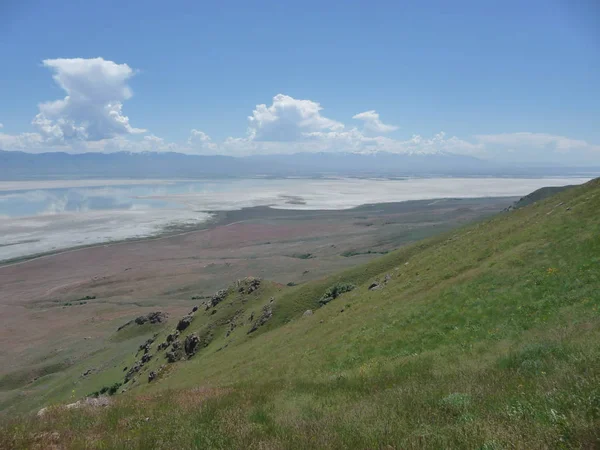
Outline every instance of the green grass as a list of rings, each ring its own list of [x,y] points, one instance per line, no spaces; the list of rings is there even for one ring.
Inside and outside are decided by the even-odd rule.
[[[214,315],[198,312],[189,332],[211,328],[215,339],[189,361],[174,363],[153,383],[141,380],[124,394],[113,395],[114,406],[94,411],[67,411],[57,408],[42,420],[30,415],[6,418],[0,430],[0,448],[48,447],[52,439],[70,448],[476,448],[599,448],[600,439],[600,181],[596,180],[529,206],[392,252],[367,264],[321,280],[287,288],[266,282],[251,296],[232,294],[218,306]],[[273,298],[273,317],[256,332],[247,336],[249,313],[257,314]],[[318,308],[319,300],[329,287],[350,284],[356,287]],[[96,374],[99,388],[121,380],[110,370]],[[391,278],[381,290],[369,291],[368,284],[389,274]],[[158,355],[152,359],[148,371],[164,364]],[[240,322],[227,338],[224,333],[232,320]],[[125,366],[136,360],[132,353],[121,357]],[[314,309],[313,316],[301,317],[306,309]],[[172,327],[161,331],[157,343]]]

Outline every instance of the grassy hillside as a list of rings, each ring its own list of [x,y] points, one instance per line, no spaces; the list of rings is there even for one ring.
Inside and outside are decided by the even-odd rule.
[[[5,418],[0,433],[0,448],[50,447],[87,448],[593,448],[600,447],[600,180],[595,180],[534,204],[388,254],[362,266],[316,282],[288,288],[264,281],[251,293],[234,284],[217,306],[196,311],[180,339],[195,332],[203,343],[191,358],[168,364],[158,347],[174,330],[177,320],[159,329],[149,351],[151,358],[114,397],[110,407],[71,410],[55,407],[42,418],[27,415]],[[134,353],[148,336],[116,334],[112,344],[97,356],[99,371],[82,379],[79,365],[45,394],[45,403],[61,403],[122,380],[125,374],[142,357]],[[341,282],[355,287],[320,307],[325,291]],[[253,332],[248,333],[267,309],[273,314]],[[155,380],[148,382],[149,372],[157,373]]]
[[[544,187],[537,190],[519,199],[513,206],[514,209],[516,209],[524,207],[549,197],[565,190],[574,187],[571,185],[567,186]]]

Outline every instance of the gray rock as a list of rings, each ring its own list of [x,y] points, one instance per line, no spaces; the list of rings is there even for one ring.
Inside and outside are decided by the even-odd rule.
[[[197,334],[193,332],[193,334],[187,336],[184,343],[184,348],[185,352],[188,357],[188,358],[194,355],[196,351],[199,344],[200,340]]]
[[[140,351],[144,351],[144,353],[148,353],[150,349],[151,345],[154,341],[156,339],[152,338],[149,338],[149,339],[139,346],[138,352]]]
[[[170,344],[171,343],[177,339],[179,335],[179,331],[177,331],[173,333],[168,335],[166,339],[166,342]]]
[[[260,286],[262,281],[260,278],[250,277],[245,278],[237,281],[238,291],[241,293],[249,294],[257,290]]]
[[[247,334],[249,334],[255,331],[262,326],[272,317],[273,313],[272,306],[273,302],[272,301],[268,303],[270,304],[264,306],[262,310],[261,314],[257,320],[253,324],[251,328]]]
[[[372,282],[369,287],[368,289],[371,290],[376,290],[380,288],[380,284],[377,282]]]
[[[313,316],[311,315],[313,315],[313,311],[309,309],[310,310],[308,310],[303,313],[303,317]]]
[[[148,376],[148,381],[151,382],[157,377],[157,373],[155,371],[151,371]]]
[[[167,352],[165,355],[166,358],[169,363],[173,363],[182,359],[184,353],[183,350],[181,343],[178,339],[172,342],[172,347],[171,351]]]
[[[205,302],[205,310],[207,310],[211,308],[213,308],[223,301],[227,297],[228,293],[228,291],[224,289],[217,291],[209,300]]]
[[[146,323],[155,324],[166,322],[168,317],[167,313],[159,311],[155,311],[147,314],[147,315],[140,316],[126,323],[118,328],[117,331],[119,331],[124,328],[132,324],[142,325]]]
[[[177,326],[177,330],[180,331],[182,331],[186,329],[191,323],[194,317],[187,315],[180,320]]]

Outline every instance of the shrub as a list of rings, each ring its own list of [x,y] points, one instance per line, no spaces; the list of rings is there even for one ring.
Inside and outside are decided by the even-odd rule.
[[[328,303],[336,298],[343,293],[348,292],[354,289],[356,287],[352,284],[348,283],[338,282],[328,288],[320,299],[318,303],[322,306]]]

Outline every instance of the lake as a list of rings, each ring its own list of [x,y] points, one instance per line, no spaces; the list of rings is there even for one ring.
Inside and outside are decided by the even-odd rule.
[[[77,246],[160,235],[168,228],[196,225],[209,220],[211,212],[262,206],[285,209],[346,209],[366,204],[424,199],[523,196],[543,186],[560,186],[586,182],[590,178],[421,178],[387,179],[334,178],[328,179],[253,179],[192,180],[69,180],[0,182],[0,261]]]

